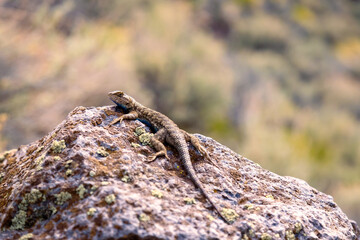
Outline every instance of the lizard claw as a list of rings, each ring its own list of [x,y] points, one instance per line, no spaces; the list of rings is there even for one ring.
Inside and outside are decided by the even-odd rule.
[[[210,158],[210,157],[208,153],[204,147],[202,146],[200,146],[198,150],[199,150],[199,151],[204,157],[205,158],[212,164],[218,168],[220,167]]]
[[[209,158],[209,156],[206,150],[203,146],[199,146],[198,150],[202,156],[203,155],[205,158]]]
[[[154,161],[156,158],[157,157],[156,154],[155,154],[151,155],[151,156],[149,160],[145,160],[145,162],[149,163]]]

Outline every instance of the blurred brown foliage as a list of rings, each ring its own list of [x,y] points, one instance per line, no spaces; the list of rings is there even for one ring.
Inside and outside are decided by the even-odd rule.
[[[110,104],[105,93],[114,90],[124,90],[144,104],[159,110],[173,119],[183,128],[191,132],[199,132],[212,137],[265,167],[280,174],[300,177],[321,190],[331,194],[349,216],[360,222],[360,194],[360,171],[360,1],[314,0],[200,0],[165,1],[155,0],[107,1],[95,0],[32,0],[1,0],[0,7],[0,117],[0,151],[28,143],[44,135],[65,118],[66,114],[78,105],[97,106]]]

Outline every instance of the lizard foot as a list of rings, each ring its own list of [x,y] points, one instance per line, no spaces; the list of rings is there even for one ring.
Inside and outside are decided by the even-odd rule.
[[[204,158],[208,160],[210,163],[218,168],[220,167],[210,158],[210,157],[208,153],[204,147],[200,145],[196,147],[198,148],[197,149]]]
[[[199,151],[201,155],[208,159],[209,159],[209,156],[206,150],[203,146],[199,145],[198,147],[197,145],[197,150]]]
[[[155,161],[157,157],[161,156],[165,156],[166,159],[170,160],[170,158],[168,156],[166,151],[158,151],[160,152],[156,152],[156,153],[151,155],[149,160],[147,160],[145,161],[149,163]]]
[[[113,120],[110,124],[111,125],[113,125],[117,123],[117,122],[121,123],[123,120],[123,116],[122,116],[120,117],[119,117]]]

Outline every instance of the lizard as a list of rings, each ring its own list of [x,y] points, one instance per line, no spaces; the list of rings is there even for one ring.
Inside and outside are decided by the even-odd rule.
[[[228,223],[227,219],[222,212],[220,207],[216,204],[204,187],[202,183],[199,179],[192,164],[187,143],[188,141],[206,158],[210,159],[206,150],[200,143],[198,138],[181,129],[169,118],[163,114],[152,109],[144,106],[136,101],[135,99],[121,91],[114,91],[108,93],[109,98],[119,107],[125,110],[125,114],[111,121],[110,126],[115,124],[124,120],[134,120],[138,119],[150,125],[156,132],[150,140],[150,143],[157,152],[151,156],[149,162],[153,161],[158,157],[163,156],[167,159],[170,160],[167,154],[167,150],[164,144],[165,141],[174,147],[178,152],[187,173],[196,187],[200,189],[202,193],[215,209],[221,217]]]

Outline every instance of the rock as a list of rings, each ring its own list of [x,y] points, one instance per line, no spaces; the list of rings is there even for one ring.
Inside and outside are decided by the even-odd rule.
[[[228,148],[207,137],[197,134],[212,159],[219,167],[215,166],[201,156],[190,145],[190,152],[196,172],[209,193],[225,212],[229,212],[234,218],[233,224],[229,225],[222,220],[186,175],[178,155],[172,147],[168,146],[170,161],[160,157],[154,162],[146,163],[147,157],[155,151],[150,146],[139,141],[138,127],[143,127],[148,134],[151,130],[139,121],[126,121],[109,127],[109,123],[120,114],[115,112],[115,107],[84,108],[78,106],[56,129],[40,140],[4,154],[0,164],[2,176],[0,190],[0,239],[16,239],[27,237],[35,239],[359,239],[359,232],[357,224],[349,219],[334,202],[332,197],[318,191],[303,181],[292,177],[282,177],[262,168],[257,164],[235,153]]]

